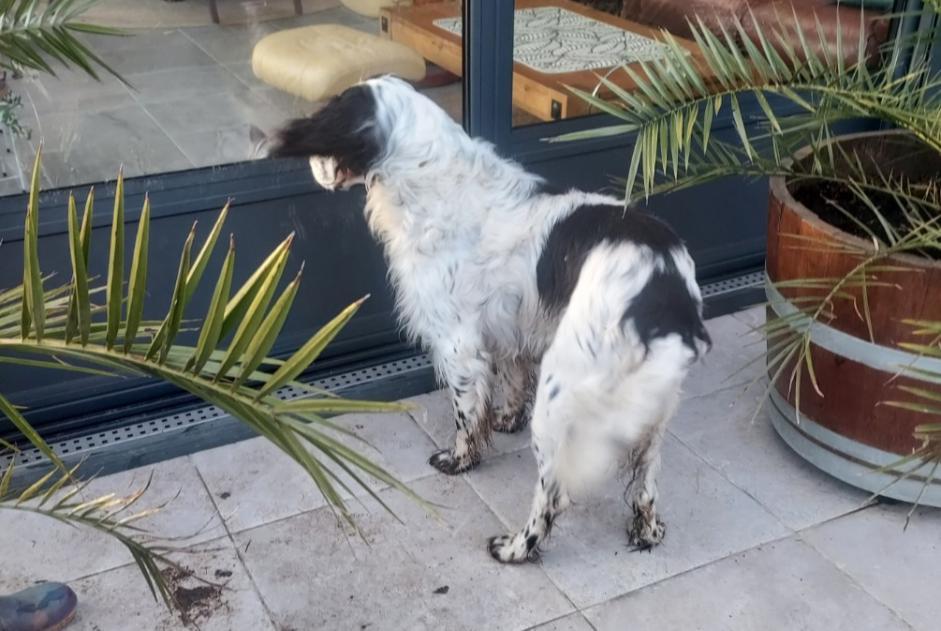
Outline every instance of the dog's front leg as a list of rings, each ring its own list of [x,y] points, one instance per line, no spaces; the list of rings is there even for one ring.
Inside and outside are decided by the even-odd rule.
[[[448,475],[454,475],[474,467],[480,460],[481,450],[490,439],[491,425],[489,414],[489,405],[491,382],[491,363],[489,355],[475,339],[466,337],[459,341],[450,343],[436,353],[440,373],[445,377],[451,394],[457,431],[454,448],[435,452],[428,462],[433,466]]]
[[[532,359],[519,357],[514,359],[496,362],[493,369],[494,377],[494,397],[492,401],[493,415],[493,429],[498,432],[507,433],[515,433],[526,427],[531,415],[534,377]]]

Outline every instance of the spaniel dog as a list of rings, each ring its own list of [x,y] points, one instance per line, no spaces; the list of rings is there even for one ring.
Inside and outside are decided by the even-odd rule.
[[[710,348],[692,259],[676,234],[658,218],[626,207],[621,199],[575,190],[554,193],[541,178],[497,154],[490,144],[470,137],[441,108],[401,80],[384,76],[349,88],[309,118],[291,121],[275,138],[269,155],[308,157],[315,181],[330,191],[363,183],[367,191],[365,213],[370,229],[384,248],[403,326],[429,351],[439,377],[451,391],[457,431],[454,446],[431,455],[430,465],[451,476],[475,467],[493,432],[517,432],[531,419],[532,447],[539,469],[530,517],[518,532],[489,540],[491,556],[502,562],[519,562],[536,555],[556,516],[567,506],[571,493],[587,488],[625,466],[630,473],[628,497],[634,513],[627,529],[631,543],[643,549],[658,544],[666,532],[655,508],[659,452],[665,426],[677,406],[681,385],[690,365]]]

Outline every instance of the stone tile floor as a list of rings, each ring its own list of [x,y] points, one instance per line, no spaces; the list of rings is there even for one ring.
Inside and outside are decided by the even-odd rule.
[[[9,80],[10,88],[24,100],[18,115],[23,125],[31,130],[31,137],[12,140],[9,155],[0,151],[0,195],[19,193],[27,188],[39,140],[44,140],[43,187],[56,188],[113,180],[121,163],[127,177],[163,173],[248,160],[254,156],[248,129],[252,124],[270,133],[290,118],[312,114],[317,105],[264,84],[253,75],[250,62],[254,44],[264,36],[279,30],[317,24],[339,24],[378,35],[378,20],[359,15],[336,2],[336,6],[294,17],[243,25],[223,25],[135,30],[127,37],[86,37],[89,47],[134,86],[130,88],[105,72],[98,83],[79,72],[57,70],[57,77],[33,74]],[[428,90],[428,95],[459,119],[462,95],[460,83]]]
[[[342,422],[364,434],[382,452],[372,454],[426,498],[442,506],[438,521],[397,492],[375,485],[381,499],[392,507],[401,523],[366,496],[353,505],[364,541],[339,524],[298,468],[259,438],[158,464],[148,500],[154,504],[180,494],[149,526],[164,535],[185,535],[206,526],[177,559],[199,575],[225,586],[219,593],[202,597],[191,578],[177,584],[190,597],[185,621],[156,604],[124,551],[103,538],[36,518],[0,516],[4,552],[0,594],[42,579],[67,580],[79,591],[81,607],[72,628],[91,631],[194,628],[228,630],[386,629],[695,630],[937,630],[941,614],[938,591],[941,562],[941,511],[921,510],[904,532],[905,505],[887,504],[861,507],[867,496],[817,472],[791,453],[760,414],[751,421],[759,395],[742,392],[758,369],[737,370],[760,350],[748,328],[762,313],[754,309],[708,322],[717,348],[690,377],[685,399],[664,447],[661,508],[669,529],[664,543],[650,553],[630,553],[624,532],[628,512],[616,483],[581,501],[560,519],[541,562],[504,568],[490,559],[485,550],[485,538],[516,526],[527,512],[535,472],[525,436],[498,436],[493,451],[477,470],[455,478],[441,476],[424,463],[435,445],[447,445],[452,425],[442,392],[415,397],[416,411],[405,415],[343,417]],[[96,487],[122,491],[143,483],[149,469],[121,473],[95,481]]]

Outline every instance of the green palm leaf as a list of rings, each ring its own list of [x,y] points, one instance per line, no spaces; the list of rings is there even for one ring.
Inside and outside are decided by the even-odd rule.
[[[126,548],[138,566],[148,586],[155,598],[160,598],[168,607],[174,605],[172,594],[161,572],[161,567],[180,567],[167,556],[174,548],[155,539],[138,523],[162,509],[162,505],[137,511],[136,505],[150,487],[150,480],[141,488],[125,496],[118,496],[112,493],[88,498],[88,482],[82,482],[75,477],[78,466],[68,470],[53,469],[25,489],[13,493],[12,484],[15,465],[12,460],[0,476],[0,511],[12,511],[37,514],[53,519],[66,525],[103,533],[113,538]]]
[[[57,0],[53,2],[42,0],[4,0],[0,5],[0,67],[11,69],[27,68],[55,75],[55,68],[49,61],[55,61],[67,68],[76,67],[98,80],[97,69],[102,69],[123,81],[119,74],[86,46],[82,42],[77,35],[81,33],[104,35],[122,35],[121,30],[79,22],[79,18],[95,0]]]
[[[629,167],[627,197],[656,194],[673,185],[673,189],[727,175],[726,152],[709,152],[712,126],[722,104],[730,104],[733,127],[738,137],[741,171],[754,161],[778,164],[792,152],[785,148],[805,144],[810,131],[817,130],[827,137],[831,125],[841,120],[863,117],[877,118],[907,130],[936,151],[941,151],[939,104],[941,100],[941,77],[921,66],[899,76],[891,60],[882,71],[870,71],[862,45],[855,64],[847,65],[841,55],[816,55],[814,40],[825,41],[832,35],[819,23],[806,33],[796,19],[788,27],[791,38],[760,24],[754,16],[748,16],[750,29],[736,19],[733,31],[712,32],[699,20],[689,26],[700,51],[696,63],[692,63],[685,48],[672,37],[663,38],[668,48],[663,59],[624,67],[637,89],[627,94],[606,78],[599,79],[617,98],[606,101],[586,92],[571,90],[593,107],[621,119],[616,125],[560,136],[552,140],[563,141],[637,133]],[[796,105],[804,111],[788,128],[768,101],[773,96]],[[754,98],[761,113],[757,119],[746,120],[742,107],[742,97]],[[771,154],[759,156],[757,140],[764,140]],[[834,172],[832,163],[823,170]],[[752,129],[769,130],[755,134]],[[635,187],[635,172],[640,180]],[[658,189],[658,181],[667,183]]]
[[[307,389],[314,397],[285,404],[277,396],[277,389],[295,382],[356,312],[364,299],[352,304],[311,337],[295,354],[283,362],[266,357],[283,325],[300,284],[300,274],[271,302],[288,260],[292,238],[288,236],[235,294],[230,296],[235,259],[235,241],[231,240],[196,347],[182,345],[178,340],[188,300],[196,291],[221,232],[224,211],[195,257],[195,230],[190,232],[183,247],[176,284],[167,312],[161,320],[144,320],[149,223],[149,202],[145,202],[135,241],[126,296],[122,250],[123,226],[112,226],[107,286],[92,288],[87,266],[93,197],[90,193],[81,227],[78,222],[74,199],[69,204],[69,237],[73,282],[44,290],[38,256],[38,206],[39,178],[35,175],[27,218],[24,248],[28,253],[23,285],[0,292],[0,362],[108,374],[138,374],[165,380],[237,417],[272,442],[304,469],[335,511],[353,525],[353,518],[336,486],[336,472],[320,459],[353,474],[351,478],[367,493],[373,493],[365,478],[373,478],[400,490],[427,506],[391,474],[331,436],[351,433],[323,417],[349,411],[374,412],[402,410],[401,405],[343,400]],[[67,475],[64,464],[33,429],[17,408],[0,394],[0,412],[11,420],[21,434]],[[167,560],[127,539],[117,528],[108,531],[128,546],[156,595],[166,597],[155,569]],[[112,218],[123,222],[123,184],[119,178]],[[228,346],[221,345],[227,326],[236,332]],[[91,296],[104,292],[104,306],[91,304]],[[104,505],[93,504],[76,509],[79,516]],[[29,323],[26,336],[21,331],[23,313]],[[0,484],[10,485],[4,472]],[[138,339],[151,332],[150,341]]]

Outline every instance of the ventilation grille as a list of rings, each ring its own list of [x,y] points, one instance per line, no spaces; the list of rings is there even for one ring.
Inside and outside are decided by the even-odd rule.
[[[187,428],[225,417],[229,414],[215,406],[204,406],[199,408],[148,420],[122,427],[93,433],[65,440],[50,443],[50,447],[60,456],[71,461],[93,451],[164,433],[181,431]],[[310,381],[311,386],[336,393],[355,387],[377,382],[393,376],[430,369],[432,365],[426,355],[420,355]],[[45,457],[37,449],[29,448],[16,454],[17,465],[28,465],[44,461]],[[309,393],[293,386],[287,386],[276,391],[277,398],[285,401],[299,398]],[[0,456],[0,471],[4,470],[10,458]]]
[[[701,294],[704,299],[718,296],[746,289],[763,286],[765,273],[763,272],[756,272],[728,279],[707,284],[701,287]]]

